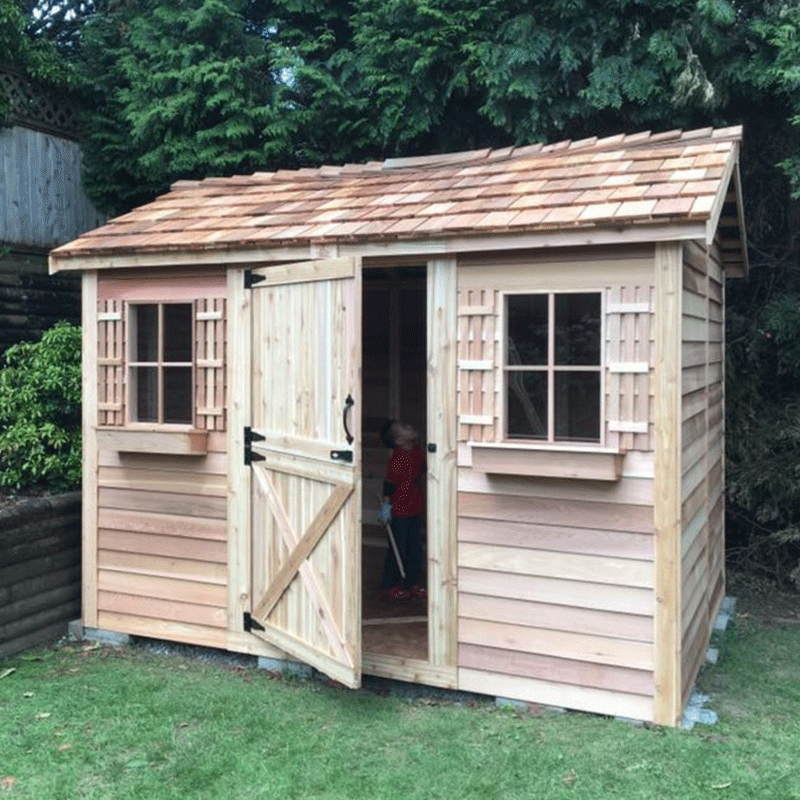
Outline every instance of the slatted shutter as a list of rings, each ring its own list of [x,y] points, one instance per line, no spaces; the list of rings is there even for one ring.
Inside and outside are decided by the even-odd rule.
[[[654,430],[651,420],[650,372],[653,368],[653,287],[614,287],[606,290],[606,413],[607,445],[623,449],[649,451],[654,448]]]
[[[225,300],[221,298],[206,298],[195,301],[195,426],[200,429],[221,431],[225,429],[225,397],[226,393],[224,359],[226,342],[225,327]]]
[[[103,300],[98,303],[98,425],[123,425],[125,420],[125,376],[124,371],[125,325],[123,310],[123,302],[119,300]]]
[[[459,290],[458,320],[458,393],[459,441],[495,441],[499,439],[499,396],[501,375],[500,362],[502,350],[499,337],[498,292],[489,289],[463,290]]]

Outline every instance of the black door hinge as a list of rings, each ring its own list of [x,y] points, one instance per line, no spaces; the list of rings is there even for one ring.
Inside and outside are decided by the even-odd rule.
[[[266,276],[255,273],[251,270],[244,270],[244,285],[245,289],[251,289],[254,285],[262,282],[266,280]]]
[[[330,456],[332,460],[336,461],[352,463],[353,461],[353,450],[334,450],[330,452]]]
[[[243,617],[243,627],[245,632],[250,632],[251,630],[255,630],[264,631],[265,629],[261,624],[254,620],[249,612],[244,612]]]
[[[253,431],[251,427],[247,426],[244,429],[244,461],[245,465],[249,465],[255,462],[264,461],[265,457],[258,453],[253,452],[252,447],[252,443],[266,440],[264,436]]]

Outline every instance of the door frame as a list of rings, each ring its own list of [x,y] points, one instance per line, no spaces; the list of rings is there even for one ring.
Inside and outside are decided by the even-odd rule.
[[[426,393],[427,444],[436,446],[435,452],[426,452],[427,470],[426,496],[427,500],[428,656],[426,661],[362,652],[362,672],[389,678],[455,689],[457,685],[457,418],[456,398],[457,394],[457,269],[454,257],[426,260],[426,362],[427,366]],[[383,261],[382,266],[397,266]]]
[[[414,661],[388,656],[362,655],[362,673],[457,689],[457,351],[457,266],[455,257],[426,259],[427,349],[427,410],[428,442],[436,445],[436,453],[428,453],[427,487],[428,573],[429,604],[428,625],[428,661]],[[252,473],[240,456],[245,449],[244,430],[251,416],[250,375],[252,326],[249,289],[244,289],[243,266],[228,268],[227,404],[228,484],[228,649],[278,659],[287,659],[286,653],[244,630],[244,617],[252,608],[250,534]],[[370,260],[360,268],[374,265]],[[382,258],[383,265],[393,266]]]

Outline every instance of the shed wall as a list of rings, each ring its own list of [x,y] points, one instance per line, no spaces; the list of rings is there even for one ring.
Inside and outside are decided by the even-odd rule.
[[[226,453],[224,435],[212,434],[209,439],[209,454],[199,457],[152,455],[101,450],[98,459],[98,626],[104,629],[220,647],[226,646],[227,633]]]
[[[95,593],[97,626],[103,629],[218,647],[228,646],[227,505],[228,461],[224,413],[224,314],[226,287],[225,274],[173,276],[167,281],[142,272],[99,278],[97,294],[98,360],[96,373],[98,392],[97,424],[117,430],[125,427],[125,302],[177,300],[195,303],[195,426],[209,430],[207,452],[201,455],[172,455],[164,453],[128,452],[111,446],[115,437],[99,437],[95,486],[87,490],[96,492],[96,584],[92,586],[92,575],[86,575],[86,590]]]
[[[723,353],[724,330],[723,307],[724,279],[717,249],[706,250],[699,242],[689,242],[684,247],[682,302],[681,487],[681,583],[681,697],[685,704],[705,655],[713,621],[724,593],[724,548],[723,493],[724,478],[723,401],[724,374]]]
[[[654,690],[653,595],[653,426],[650,375],[652,370],[653,248],[632,248],[532,257],[503,262],[474,259],[462,264],[459,273],[459,314],[458,645],[459,685],[465,689],[597,712],[652,719]],[[620,481],[570,480],[491,474],[472,468],[471,443],[502,441],[503,415],[502,383],[503,291],[601,291],[604,299],[604,445],[627,449]]]

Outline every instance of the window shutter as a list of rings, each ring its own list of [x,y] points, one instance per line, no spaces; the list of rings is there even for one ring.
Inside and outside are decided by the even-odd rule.
[[[497,292],[493,290],[462,290],[459,293],[458,320],[458,390],[459,441],[496,441],[500,374],[498,370],[500,354],[499,329],[497,302]]]
[[[123,303],[119,300],[104,300],[98,302],[98,425],[123,425],[125,416],[125,385],[124,362],[125,332],[123,309]]]
[[[654,289],[650,287],[609,287],[606,294],[606,411],[607,445],[625,450],[652,450],[654,446],[650,389],[650,373],[653,367],[653,329],[651,323],[654,304]]]
[[[195,350],[196,382],[195,389],[196,427],[200,429],[221,431],[225,429],[225,397],[226,393],[225,378],[225,298],[205,298],[195,301]]]

